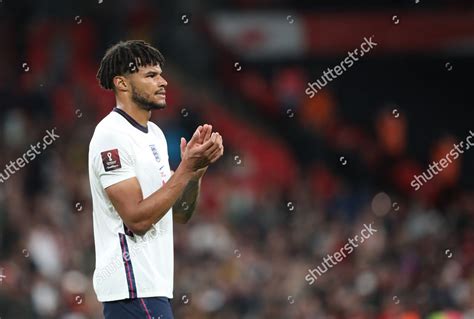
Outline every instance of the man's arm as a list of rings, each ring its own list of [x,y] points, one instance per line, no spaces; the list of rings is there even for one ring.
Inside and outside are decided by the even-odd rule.
[[[215,134],[204,144],[198,144],[199,132],[196,132],[189,143],[189,147],[184,158],[178,167],[174,175],[158,190],[145,199],[143,199],[143,195],[138,181],[136,177],[128,179],[108,187],[105,190],[113,205],[121,217],[127,227],[134,233],[138,235],[143,235],[157,222],[162,218],[175,203],[180,196],[192,178],[196,176],[196,171],[205,167],[214,161],[216,151],[220,148],[217,137]]]
[[[189,181],[182,194],[173,206],[173,218],[174,222],[183,224],[187,223],[192,216],[197,205],[197,201],[200,191],[201,180],[207,170],[207,166],[197,171],[194,177]],[[196,129],[200,132],[200,138],[197,143],[205,143],[210,138],[212,131],[212,125],[205,124],[204,126],[200,126]],[[222,137],[217,133],[220,146],[216,154],[213,155],[217,156],[215,160],[223,155],[224,149]],[[181,150],[181,156],[184,157],[186,150],[186,140],[182,137],[180,146]]]
[[[173,206],[173,218],[174,222],[183,224],[187,223],[192,216],[197,205],[197,200],[199,196],[200,192],[200,187],[202,178],[207,170],[207,166],[197,171],[194,175],[190,180],[184,190],[182,194]],[[171,172],[173,175],[174,173],[172,170]]]
[[[173,218],[174,222],[184,224],[188,222],[195,210],[200,190],[201,178],[197,179],[190,179],[184,190],[182,194],[178,199],[173,206]]]
[[[143,235],[157,222],[164,216],[182,193],[192,176],[192,174],[179,167],[176,172],[161,188],[145,199],[144,200],[140,185],[136,177],[131,178],[106,188],[106,192],[113,205],[123,220],[126,226],[134,233],[138,235]]]

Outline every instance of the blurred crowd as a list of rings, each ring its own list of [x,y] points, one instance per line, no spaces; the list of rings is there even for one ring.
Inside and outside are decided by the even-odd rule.
[[[179,164],[179,137],[189,138],[198,124],[209,123],[223,135],[227,153],[205,174],[198,208],[189,224],[175,226],[175,288],[173,306],[176,318],[190,319],[225,318],[253,318],[335,319],[344,318],[413,319],[474,318],[474,192],[461,181],[468,157],[461,157],[416,193],[410,185],[411,179],[427,167],[428,163],[445,155],[460,136],[450,133],[431,141],[419,160],[408,146],[424,132],[414,134],[407,114],[395,114],[391,106],[381,105],[362,123],[344,118],[337,92],[329,88],[310,100],[304,93],[306,82],[315,76],[297,67],[282,68],[270,79],[256,68],[222,80],[219,95],[212,83],[187,77],[186,70],[170,57],[164,69],[168,84],[168,109],[154,112],[152,120],[162,128],[167,138],[172,169]],[[97,300],[92,287],[92,275],[95,265],[87,159],[88,145],[95,126],[114,106],[113,94],[100,89],[94,76],[104,50],[115,41],[113,26],[102,29],[84,17],[82,22],[61,23],[45,19],[32,22],[29,29],[12,31],[13,21],[4,22],[12,32],[4,32],[5,42],[24,36],[26,43],[11,48],[0,61],[5,70],[0,76],[0,123],[1,169],[24,153],[50,129],[57,128],[58,139],[42,151],[39,156],[0,185],[0,318],[53,318],[68,319],[101,318],[102,306]],[[337,251],[367,223],[372,223],[377,232],[340,263],[329,270],[311,286],[305,279],[308,270],[320,265],[324,257]],[[128,14],[130,26],[124,38],[140,37],[154,44],[146,9],[136,8]]]

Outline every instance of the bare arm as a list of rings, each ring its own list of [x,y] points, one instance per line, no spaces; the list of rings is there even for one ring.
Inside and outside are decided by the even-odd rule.
[[[199,195],[200,189],[201,179],[195,180],[196,179],[191,179],[186,186],[182,194],[173,206],[173,218],[174,222],[183,224],[187,223],[193,214],[197,203],[197,199]]]
[[[134,233],[141,236],[145,233],[166,214],[182,193],[192,176],[192,172],[187,172],[179,166],[176,172],[161,188],[145,199],[143,199],[142,190],[136,177],[128,179],[124,181],[111,186],[106,189],[106,192],[113,205],[121,217],[128,228]]]
[[[127,227],[134,233],[138,235],[143,235],[157,222],[164,216],[182,194],[191,179],[196,176],[196,172],[201,169],[208,166],[215,155],[216,150],[220,147],[218,143],[217,135],[213,135],[205,144],[198,144],[199,134],[200,133],[196,132],[189,143],[187,152],[177,169],[175,173],[163,186],[148,197],[144,199],[138,180],[134,177],[113,185],[105,189],[106,193]]]
[[[173,218],[174,222],[184,224],[188,222],[192,216],[196,208],[200,190],[201,181],[203,176],[207,170],[207,166],[197,171],[194,177],[190,179],[182,194],[173,206]],[[205,143],[211,136],[212,130],[212,126],[207,124],[203,126],[199,126],[197,130],[200,131],[200,138],[198,143]],[[212,156],[211,163],[215,162],[219,158],[223,155],[224,149],[222,136],[217,132],[217,142],[219,147]],[[181,156],[184,157],[186,150],[186,140],[182,137],[180,148],[181,146]]]

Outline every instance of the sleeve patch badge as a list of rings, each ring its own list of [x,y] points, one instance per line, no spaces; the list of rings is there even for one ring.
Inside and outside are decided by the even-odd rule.
[[[113,149],[111,150],[102,152],[101,155],[104,168],[106,172],[121,168],[121,164],[120,157],[118,151],[118,149]]]

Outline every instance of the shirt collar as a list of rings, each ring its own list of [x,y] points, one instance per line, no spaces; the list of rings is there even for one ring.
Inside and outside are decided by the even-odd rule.
[[[140,124],[128,114],[124,111],[121,109],[117,107],[116,107],[112,110],[115,112],[116,112],[122,116],[132,125],[139,130],[145,133],[148,133],[148,127],[143,126]]]

